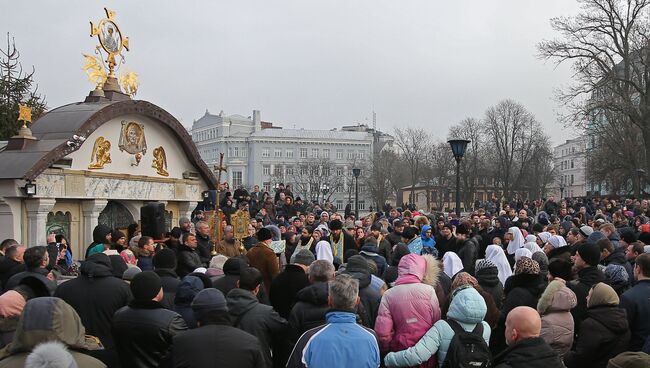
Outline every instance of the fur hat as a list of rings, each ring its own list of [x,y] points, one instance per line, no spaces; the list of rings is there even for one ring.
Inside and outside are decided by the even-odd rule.
[[[270,229],[265,228],[261,228],[258,232],[257,234],[257,238],[260,242],[268,240],[273,238],[273,234]]]
[[[340,220],[336,219],[337,220],[332,220],[329,224],[329,229],[333,231],[336,230],[342,230],[343,226],[343,224]]]

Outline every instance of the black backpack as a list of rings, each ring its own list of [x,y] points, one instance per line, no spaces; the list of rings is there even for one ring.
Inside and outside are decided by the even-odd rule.
[[[444,361],[441,367],[444,368],[487,368],[491,367],[492,356],[489,348],[483,337],[483,323],[478,323],[472,332],[467,332],[455,321],[450,319],[445,322],[454,330],[454,335],[451,341]]]

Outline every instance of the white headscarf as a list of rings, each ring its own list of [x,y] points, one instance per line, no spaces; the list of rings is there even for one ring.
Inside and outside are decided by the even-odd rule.
[[[486,247],[486,259],[490,260],[497,266],[498,272],[498,278],[504,286],[506,279],[512,275],[512,270],[505,254],[502,248],[498,245],[492,245]]]
[[[463,270],[464,268],[461,260],[455,252],[449,251],[444,254],[442,261],[443,263],[444,272],[451,278],[457,273]]]
[[[516,227],[510,227],[508,231],[508,233],[512,234],[513,235],[513,239],[509,241],[507,248],[508,254],[514,254],[516,250],[523,247],[524,243],[524,238],[522,233],[520,229]]]
[[[535,235],[530,234],[525,237],[525,243],[529,243],[531,242],[535,243],[537,238],[536,237]]]
[[[333,263],[334,258],[333,257],[332,249],[330,243],[324,240],[322,240],[317,243],[315,248],[316,252],[316,259],[319,260],[326,260],[332,263]]]
[[[566,240],[561,236],[557,235],[554,235],[549,238],[548,243],[552,245],[554,249],[555,248],[559,248],[562,247],[567,246]]]
[[[515,261],[517,261],[521,258],[523,257],[527,257],[532,259],[532,253],[529,249],[525,248],[520,248],[516,250],[515,255]]]
[[[530,242],[526,242],[523,247],[526,249],[527,249],[533,254],[539,251],[543,251],[542,250],[537,244],[535,241],[536,240],[534,240]],[[535,238],[534,235],[531,237]]]
[[[546,244],[552,236],[553,235],[547,232],[542,232],[538,234],[539,239],[541,240],[543,244]]]

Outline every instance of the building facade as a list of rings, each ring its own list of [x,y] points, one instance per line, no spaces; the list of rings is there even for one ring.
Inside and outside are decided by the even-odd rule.
[[[210,167],[219,166],[220,154],[223,153],[225,170],[221,175],[220,183],[227,182],[232,189],[242,186],[250,190],[256,185],[260,185],[260,190],[270,192],[278,183],[291,184],[294,195],[304,200],[331,201],[339,210],[354,200],[354,185],[353,168],[362,168],[362,173],[359,182],[359,210],[369,210],[370,201],[362,179],[372,157],[386,147],[392,145],[393,140],[391,136],[361,124],[328,130],[284,129],[262,121],[259,110],[254,110],[252,116],[226,115],[221,111],[218,115],[210,114],[206,109],[205,115],[192,123],[191,135],[201,156]]]
[[[568,140],[564,143],[554,147],[553,159],[556,175],[556,179],[551,190],[552,194],[558,197],[562,196],[567,197],[583,197],[587,195],[588,188],[587,175],[587,166],[586,157],[587,141],[585,137],[579,137],[575,139]]]

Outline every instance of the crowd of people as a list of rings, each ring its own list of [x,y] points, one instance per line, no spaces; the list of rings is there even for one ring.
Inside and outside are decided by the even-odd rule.
[[[426,213],[411,209],[391,208],[356,219],[354,213],[294,200],[290,188],[278,187],[274,196],[239,190],[226,194],[220,204],[226,219],[222,240],[216,238],[202,211],[196,211],[192,219],[184,218],[162,240],[140,235],[135,225],[127,234],[98,224],[82,261],[75,261],[65,237],[50,235],[47,245],[26,247],[9,238],[0,243],[0,282],[4,292],[0,297],[0,367],[415,367],[608,367],[650,367],[650,207],[647,200],[624,199],[621,203],[610,199],[495,202],[459,217],[452,213]],[[251,214],[247,237],[236,239],[228,220],[234,209],[245,209]]]

